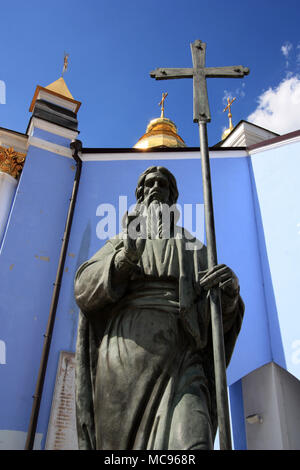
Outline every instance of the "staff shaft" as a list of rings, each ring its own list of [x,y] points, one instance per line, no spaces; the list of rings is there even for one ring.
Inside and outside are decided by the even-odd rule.
[[[229,450],[232,448],[231,443],[231,437],[227,388],[226,367],[221,304],[220,295],[220,287],[210,289],[210,302],[212,331],[215,381],[217,409],[218,415],[219,437],[221,450]],[[206,121],[199,121],[199,128],[201,156],[203,187],[205,214],[206,239],[207,245],[208,269],[217,265],[217,256],[215,230],[211,181]]]

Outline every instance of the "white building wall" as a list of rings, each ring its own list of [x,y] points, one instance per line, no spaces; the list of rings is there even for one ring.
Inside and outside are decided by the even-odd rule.
[[[263,366],[244,377],[242,381],[244,407],[246,422],[247,450],[300,450],[300,381],[281,367],[272,362]]]

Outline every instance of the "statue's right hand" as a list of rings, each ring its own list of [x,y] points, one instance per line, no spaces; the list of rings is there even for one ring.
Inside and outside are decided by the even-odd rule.
[[[125,232],[124,245],[125,255],[132,263],[137,263],[141,256],[144,250],[145,244],[145,239],[138,236],[138,217],[141,217],[137,212],[133,212],[129,215],[127,211],[125,218]]]

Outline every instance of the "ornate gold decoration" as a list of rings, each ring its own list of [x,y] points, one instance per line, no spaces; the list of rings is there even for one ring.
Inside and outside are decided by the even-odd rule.
[[[13,147],[7,148],[0,146],[0,171],[4,172],[8,174],[16,179],[18,179],[22,170],[25,160],[26,154],[21,153],[15,151]]]

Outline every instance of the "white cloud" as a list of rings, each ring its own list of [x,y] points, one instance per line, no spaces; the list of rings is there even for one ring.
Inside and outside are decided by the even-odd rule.
[[[289,55],[293,47],[293,45],[288,41],[286,41],[281,47],[281,51],[284,56],[286,60],[286,67],[289,67],[289,59],[288,61]]]
[[[299,43],[296,47],[296,52],[297,50],[296,57],[296,64],[299,65],[300,65],[300,45]]]
[[[241,87],[236,88],[235,91],[231,92],[233,91],[224,90],[224,94],[222,100],[223,104],[226,106],[228,102],[228,97],[230,100],[231,101],[234,97],[239,98],[243,98],[246,94],[244,90],[245,88],[245,84],[246,83],[242,82]]]
[[[282,52],[285,58],[288,58],[290,52],[293,46],[289,41],[288,41],[284,43],[281,48],[281,52]]]
[[[300,129],[300,77],[296,76],[288,76],[275,88],[270,88],[261,94],[258,99],[258,105],[255,111],[248,116],[247,120],[255,124],[281,134],[287,133],[296,130]]]
[[[224,106],[226,106],[228,103],[228,97],[230,101],[234,98],[234,96],[231,91],[230,93],[228,90],[224,90],[224,94],[222,100]]]

